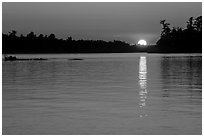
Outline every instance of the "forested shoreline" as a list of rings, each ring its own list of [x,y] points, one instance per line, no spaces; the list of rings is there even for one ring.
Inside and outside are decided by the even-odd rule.
[[[17,36],[17,31],[13,30],[7,34],[2,34],[2,53],[5,54],[10,54],[10,53],[14,54],[22,53],[26,54],[33,53],[135,53],[139,52],[160,53],[202,53],[202,16],[195,18],[191,17],[187,22],[186,28],[175,27],[171,28],[169,23],[164,20],[160,21],[161,26],[162,24],[162,29],[160,38],[154,46],[146,46],[142,47],[137,45],[132,45],[124,41],[114,40],[115,41],[93,40],[75,40],[70,36],[67,37],[67,39],[62,39],[56,38],[55,34],[45,35],[41,34],[37,35],[33,32],[31,32],[24,36],[24,35]]]

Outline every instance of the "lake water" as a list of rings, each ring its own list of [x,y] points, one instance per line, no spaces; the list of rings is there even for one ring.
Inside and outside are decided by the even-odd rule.
[[[2,61],[2,107],[2,128],[3,134],[96,134],[108,135],[131,134],[202,134],[202,54],[134,54],[79,54],[17,55],[17,57],[25,58],[36,57],[49,58],[45,61]],[[80,58],[84,60],[68,60],[73,58]]]

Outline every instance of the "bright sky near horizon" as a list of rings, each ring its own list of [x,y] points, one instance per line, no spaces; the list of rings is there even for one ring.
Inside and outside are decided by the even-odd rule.
[[[116,40],[126,41],[131,44],[135,44],[141,39],[146,40],[148,44],[155,44],[158,39],[159,39],[161,30],[160,20],[165,19],[173,26],[177,27],[179,26],[185,28],[186,22],[191,16],[196,17],[202,15],[202,2],[149,2],[141,3],[143,2],[123,3],[119,2],[107,3],[98,3],[83,2],[73,3],[69,2],[61,3],[63,2],[48,3],[34,2],[30,3],[14,2],[3,2],[2,7],[2,29],[3,33],[8,33],[8,31],[15,30],[20,34],[26,34],[32,31],[39,35],[40,33],[49,35],[50,33],[54,33],[56,37],[64,39],[71,35],[75,39],[87,39]]]

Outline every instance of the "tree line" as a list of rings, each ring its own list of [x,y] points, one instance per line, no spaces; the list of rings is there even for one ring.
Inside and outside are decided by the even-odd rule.
[[[154,53],[152,52],[161,53],[202,53],[202,16],[195,18],[191,17],[187,22],[187,25],[185,29],[178,27],[169,28],[170,24],[163,20],[159,22],[162,26],[161,37],[157,42],[155,46],[150,46],[142,47],[135,45],[131,45],[125,41],[113,40],[115,41],[92,40],[74,40],[70,36],[66,39],[62,39],[56,38],[55,34],[46,35],[40,34],[38,36],[33,32],[28,33],[25,37],[24,35],[17,36],[17,31],[13,30],[7,34],[2,34],[2,54],[15,53],[119,53],[142,52],[147,52]]]
[[[17,37],[17,32],[14,30],[7,34],[3,34],[2,37],[2,49],[3,53],[105,53],[130,52],[134,52],[136,51],[135,47],[131,46],[127,43],[123,41],[116,40],[112,41],[94,40],[75,40],[71,38],[73,37],[69,37],[66,39],[60,39],[56,38],[54,34],[50,34],[49,36],[41,34],[37,36],[34,32],[31,32],[25,36],[21,35]]]
[[[160,23],[162,26],[161,38],[157,41],[157,49],[158,51],[167,52],[180,52],[195,53],[193,52],[201,53],[202,51],[202,16],[196,17],[198,18],[190,17],[189,20],[185,23],[187,23],[186,28],[176,27],[170,28],[170,23],[166,22],[166,20],[161,20]]]

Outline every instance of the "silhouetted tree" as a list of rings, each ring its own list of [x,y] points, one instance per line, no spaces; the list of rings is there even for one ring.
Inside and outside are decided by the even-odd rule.
[[[200,16],[196,18],[194,24],[195,29],[200,32],[201,30],[202,32],[202,16]]]
[[[67,40],[68,41],[72,41],[72,37],[68,37]]]
[[[162,20],[161,19],[160,24],[162,24],[163,27],[162,30],[161,36],[167,38],[168,37],[170,32],[171,32],[171,29],[169,27],[170,24],[165,22],[167,20]]]
[[[17,31],[13,30],[10,32],[9,33],[9,37],[16,37]]]
[[[192,17],[191,16],[187,22],[187,29],[192,30],[194,29],[194,18]]]
[[[41,34],[37,37],[41,39],[45,37],[43,36],[45,35]]]
[[[55,40],[55,35],[54,34],[50,34],[48,37],[48,38],[53,40],[54,38]]]

